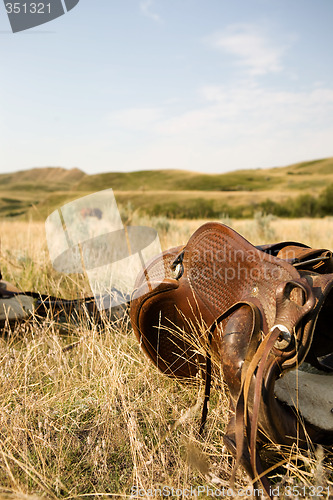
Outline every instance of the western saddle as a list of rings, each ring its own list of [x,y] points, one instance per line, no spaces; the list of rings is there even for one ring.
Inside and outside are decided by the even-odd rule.
[[[191,237],[185,246],[170,249],[155,258],[138,278],[131,302],[130,316],[135,334],[147,356],[164,374],[183,379],[191,379],[202,374],[206,381],[205,402],[200,430],[201,434],[206,419],[212,371],[222,372],[223,381],[229,388],[231,415],[224,437],[225,444],[236,459],[235,470],[241,463],[255,483],[263,486],[270,496],[270,483],[258,450],[265,443],[290,446],[296,443],[302,448],[307,448],[313,443],[333,448],[333,393],[331,373],[333,369],[333,335],[330,322],[333,308],[333,260],[331,251],[323,249],[313,249],[294,241],[255,247],[230,227],[216,222],[209,222],[200,227]]]

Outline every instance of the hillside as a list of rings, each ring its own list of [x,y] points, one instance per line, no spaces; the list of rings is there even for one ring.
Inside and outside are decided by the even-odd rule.
[[[18,216],[26,214],[32,207],[44,202],[47,197],[52,193],[56,193],[63,191],[68,193],[72,192],[73,188],[86,174],[80,170],[75,168],[69,170],[59,167],[47,167],[43,168],[35,168],[8,174],[0,174],[0,217],[9,216]]]
[[[333,158],[326,158],[276,168],[234,171],[222,174],[205,174],[180,170],[160,170],[123,173],[115,172],[92,175],[88,175],[78,169],[67,170],[60,167],[42,168],[0,175],[0,217],[29,215],[34,218],[45,219],[49,213],[66,202],[93,192],[109,188],[114,190],[118,203],[126,205],[130,202],[132,208],[155,215],[194,217],[197,209],[204,216],[209,216],[214,213],[229,213],[231,208],[246,206],[250,209],[242,212],[242,216],[247,216],[254,207],[267,201],[280,203],[307,193],[319,195],[327,185],[333,184]]]
[[[5,188],[11,190],[47,190],[52,191],[60,189],[71,189],[71,187],[79,182],[87,174],[76,168],[68,170],[60,167],[46,167],[44,168],[35,168],[28,170],[19,171],[14,173],[6,174],[0,174],[0,189]]]
[[[203,174],[194,172],[178,170],[166,170],[144,171],[125,173],[109,173],[85,176],[75,188],[79,191],[96,191],[110,187],[117,191],[222,191],[246,191],[279,189],[277,190],[293,189],[298,190],[325,186],[329,177],[333,181],[333,158],[329,158],[307,162],[299,163],[285,167],[278,167],[267,169],[240,170],[222,174]]]

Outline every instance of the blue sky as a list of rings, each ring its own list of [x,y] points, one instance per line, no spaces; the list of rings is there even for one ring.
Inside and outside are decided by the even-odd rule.
[[[333,67],[332,60],[333,38],[333,2],[329,0],[138,0],[80,0],[79,4],[65,15],[49,23],[24,32],[12,34],[4,7],[0,5],[0,169],[1,173],[42,166],[78,167],[88,173],[168,168],[217,173],[236,169],[278,166],[333,155]]]

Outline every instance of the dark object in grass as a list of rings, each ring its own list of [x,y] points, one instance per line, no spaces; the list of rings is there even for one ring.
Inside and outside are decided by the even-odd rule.
[[[71,300],[41,294],[34,292],[23,292],[9,283],[3,280],[0,273],[0,331],[8,326],[12,327],[21,322],[40,319],[48,317],[62,325],[71,324],[78,324],[82,319],[93,324],[100,324],[121,321],[128,312],[129,302],[129,297],[124,295],[116,289],[112,289],[110,295],[97,298],[100,305],[103,301],[103,309],[97,307],[95,297],[89,297]],[[115,306],[111,304],[114,299],[122,304]]]

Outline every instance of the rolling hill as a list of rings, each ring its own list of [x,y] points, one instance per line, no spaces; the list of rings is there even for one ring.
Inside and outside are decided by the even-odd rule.
[[[38,219],[45,219],[49,213],[66,202],[93,192],[109,188],[113,188],[118,203],[124,205],[130,203],[132,208],[155,215],[165,214],[171,216],[190,216],[199,207],[204,216],[209,216],[209,212],[226,213],[232,208],[243,206],[252,208],[268,200],[272,202],[280,203],[304,194],[319,195],[325,187],[333,183],[333,158],[326,158],[286,166],[264,169],[242,170],[219,174],[205,174],[180,170],[160,170],[123,173],[115,172],[92,175],[88,175],[78,169],[66,169],[59,167],[47,167],[0,175],[0,217],[23,217],[27,216]],[[246,209],[241,215],[247,216]]]

